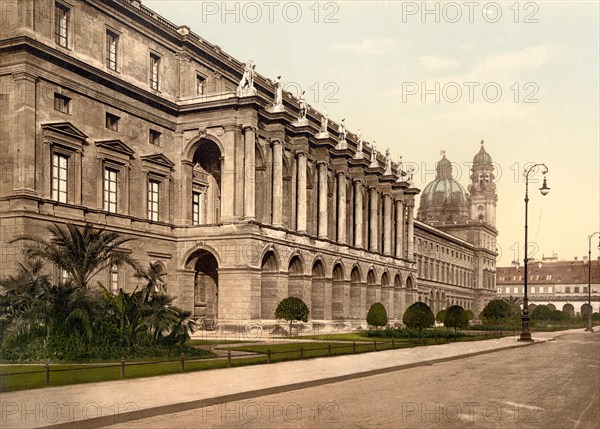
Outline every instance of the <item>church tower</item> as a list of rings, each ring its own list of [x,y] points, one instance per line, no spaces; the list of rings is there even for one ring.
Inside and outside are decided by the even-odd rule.
[[[470,177],[472,183],[468,186],[470,209],[470,217],[473,221],[485,223],[495,228],[496,226],[496,208],[497,202],[496,185],[494,181],[495,177],[493,173],[494,168],[491,156],[485,151],[484,142],[482,139],[480,149],[473,159],[472,173]]]

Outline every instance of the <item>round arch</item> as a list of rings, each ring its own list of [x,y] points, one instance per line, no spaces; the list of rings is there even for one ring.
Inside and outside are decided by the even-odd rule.
[[[219,282],[219,274],[218,276],[219,261],[214,253],[204,248],[199,247],[188,255],[185,266],[195,272],[194,281],[194,317],[218,318],[219,310],[218,292]]]
[[[224,145],[222,143],[218,138],[210,134],[206,134],[203,136],[198,136],[197,138],[190,140],[182,151],[182,159],[186,161],[192,162],[195,154],[200,147],[204,144],[208,142],[215,144],[218,148],[221,154],[225,153]]]
[[[311,268],[312,277],[311,278],[311,314],[313,319],[323,320],[327,318],[325,305],[326,301],[326,286],[325,288],[326,280],[326,276],[325,265],[321,257],[316,257],[313,261]]]
[[[263,248],[258,260],[259,264],[258,265],[262,268],[264,263],[264,259],[267,254],[271,253],[274,259],[274,263],[275,263],[277,268],[276,271],[279,271],[281,268],[281,259],[280,255],[278,251],[273,244],[268,244]]]
[[[215,248],[209,245],[205,244],[197,244],[187,251],[184,255],[182,259],[182,268],[188,270],[193,270],[194,268],[193,262],[194,256],[197,252],[202,252],[202,251],[210,253],[215,257],[218,266],[222,266],[222,262],[219,254]]]

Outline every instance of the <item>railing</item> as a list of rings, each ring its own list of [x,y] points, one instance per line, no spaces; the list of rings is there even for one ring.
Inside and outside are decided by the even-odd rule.
[[[117,363],[100,364],[74,368],[60,368],[61,364],[53,365],[45,362],[43,370],[14,372],[10,373],[0,373],[0,381],[5,377],[38,374],[44,374],[44,385],[47,387],[51,385],[51,373],[87,371],[99,369],[118,368],[120,379],[126,378],[126,368],[138,366],[178,363],[180,372],[185,372],[187,363],[202,361],[226,361],[226,367],[232,367],[234,357],[243,360],[254,357],[265,357],[268,364],[272,363],[277,355],[289,355],[289,360],[328,356],[333,356],[338,349],[347,349],[338,355],[393,350],[414,345],[431,343],[436,344],[445,344],[458,341],[462,338],[475,337],[482,339],[500,338],[509,335],[517,335],[511,331],[487,331],[489,332],[462,333],[462,335],[454,337],[418,337],[396,338],[367,341],[338,342],[334,344],[329,343],[323,347],[301,347],[293,350],[273,351],[270,347],[266,352],[256,351],[233,355],[231,350],[227,350],[227,355],[220,357],[209,356],[205,357],[187,357],[183,354],[178,358],[158,361],[128,362],[123,358]],[[327,354],[321,354],[324,350]]]

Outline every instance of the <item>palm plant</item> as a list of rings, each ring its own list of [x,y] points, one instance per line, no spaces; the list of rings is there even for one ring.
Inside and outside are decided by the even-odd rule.
[[[132,238],[123,238],[117,233],[94,228],[87,223],[82,229],[70,223],[65,226],[54,224],[48,228],[51,236],[47,239],[43,237],[29,234],[20,236],[10,243],[25,242],[24,254],[29,258],[45,260],[66,271],[69,275],[76,287],[86,288],[91,278],[101,271],[111,266],[118,266],[128,265],[137,270],[138,264],[122,246],[129,242]]]

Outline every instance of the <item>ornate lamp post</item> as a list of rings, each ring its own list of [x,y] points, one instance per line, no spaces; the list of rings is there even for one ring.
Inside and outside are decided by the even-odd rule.
[[[528,298],[527,294],[528,290],[528,203],[529,199],[528,194],[528,185],[529,175],[535,168],[539,166],[543,167],[542,173],[544,174],[543,186],[539,189],[542,195],[547,195],[550,189],[547,186],[546,178],[545,176],[548,171],[548,167],[544,164],[537,163],[528,168],[524,174],[526,187],[525,200],[525,232],[524,255],[524,291],[523,310],[521,319],[522,323],[522,331],[520,335],[519,341],[532,341],[529,329],[529,322],[530,318],[528,310]]]
[[[586,331],[593,332],[592,318],[593,308],[591,302],[591,240],[593,236],[597,234],[600,236],[600,232],[596,232],[588,236],[588,304],[590,308],[588,315],[588,319],[587,324]],[[598,248],[600,249],[600,240]]]

